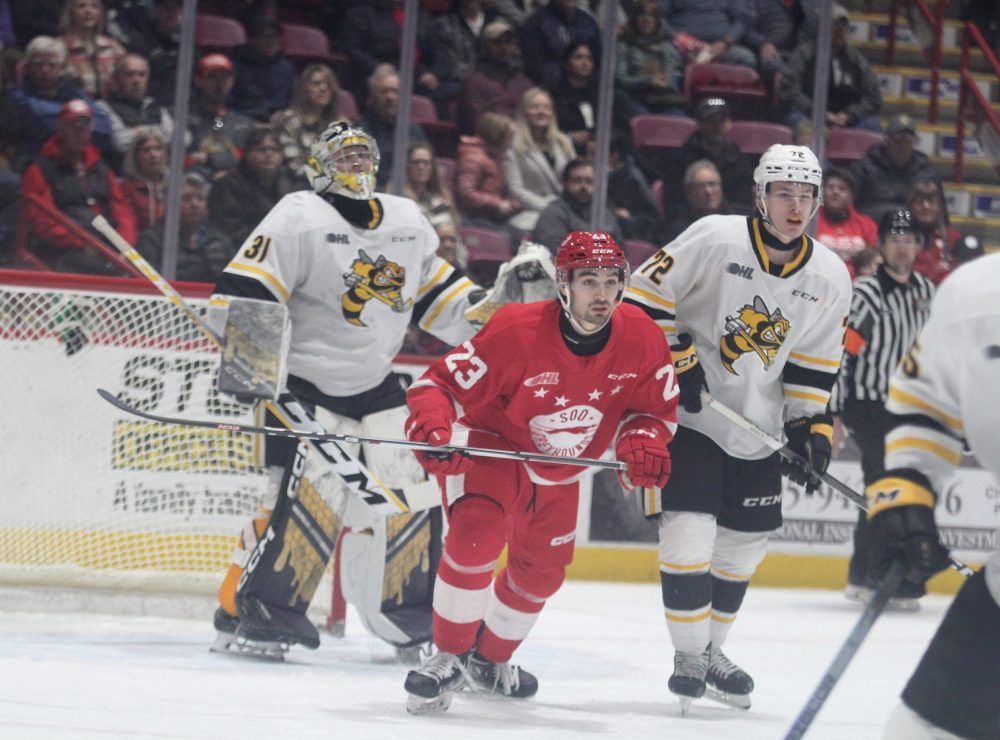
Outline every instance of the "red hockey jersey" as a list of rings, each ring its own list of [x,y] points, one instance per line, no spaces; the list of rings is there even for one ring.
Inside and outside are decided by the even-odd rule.
[[[622,422],[644,415],[665,427],[668,441],[676,429],[677,388],[668,346],[662,331],[641,309],[622,304],[612,313],[610,338],[602,351],[592,356],[576,356],[567,347],[558,327],[561,307],[555,300],[528,304],[512,304],[500,309],[477,335],[435,362],[410,388],[406,398],[411,410],[426,404],[450,404],[457,409],[458,422],[465,427],[491,432],[507,440],[511,449],[567,457],[599,457],[607,450]],[[527,463],[529,475],[536,482],[553,484],[573,481],[582,474],[582,468],[554,463]]]

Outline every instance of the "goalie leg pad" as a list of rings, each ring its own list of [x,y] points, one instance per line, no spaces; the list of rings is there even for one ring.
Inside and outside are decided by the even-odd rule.
[[[710,622],[712,598],[712,580],[709,572],[713,554],[717,528],[714,515],[697,512],[664,511],[660,514],[659,537],[660,572],[662,595],[668,629],[675,649],[684,653],[701,654],[710,642]]]

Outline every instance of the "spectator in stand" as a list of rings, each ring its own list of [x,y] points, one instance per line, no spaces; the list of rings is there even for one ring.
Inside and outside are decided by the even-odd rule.
[[[139,127],[135,130],[133,141],[124,159],[122,171],[124,176],[121,186],[124,198],[134,214],[137,232],[141,232],[163,219],[167,189],[167,141],[160,129],[152,127]]]
[[[856,259],[861,251],[877,249],[878,244],[878,231],[876,223],[869,217],[858,212],[854,206],[855,179],[849,170],[838,167],[824,168],[822,203],[818,211],[815,236],[816,240],[831,249],[843,259],[853,280],[857,275]]]
[[[742,210],[725,200],[721,174],[714,163],[706,158],[693,163],[686,168],[682,181],[684,196],[683,210],[672,220],[667,232],[667,242],[671,241],[696,221],[704,216],[713,215],[739,214]]]
[[[7,75],[3,65],[0,65],[0,264],[9,264],[10,249],[15,232],[18,209],[18,192],[20,188],[20,176],[15,166],[17,160],[16,143],[20,137],[16,129],[16,119],[13,106],[7,92]]]
[[[725,100],[718,97],[709,97],[699,101],[694,110],[697,127],[680,148],[677,157],[677,172],[685,172],[695,162],[706,159],[712,162],[720,173],[725,173],[723,181],[724,197],[738,213],[750,213],[752,209],[754,189],[752,163],[729,136],[732,125],[729,108]],[[683,205],[683,183],[677,182],[675,177],[664,176],[668,203]]]
[[[526,91],[516,116],[512,144],[505,154],[503,166],[504,176],[511,193],[522,205],[522,210],[510,218],[511,226],[522,232],[530,232],[534,227],[540,211],[559,196],[562,188],[562,172],[567,162],[574,158],[575,153],[572,141],[557,126],[551,97],[545,90],[536,87]]]
[[[767,89],[771,89],[775,73],[786,71],[788,58],[803,38],[814,38],[817,30],[818,16],[815,0],[744,0],[743,7],[745,30],[743,40],[746,45],[755,50],[759,61],[759,71]]]
[[[213,184],[208,197],[209,214],[213,225],[232,239],[235,244],[241,245],[257,225],[285,195],[297,189],[291,177],[283,170],[281,149],[276,135],[273,130],[265,127],[258,127],[253,130],[246,140],[240,165]]]
[[[64,103],[74,99],[83,99],[93,110],[93,100],[85,94],[75,81],[63,75],[65,63],[65,49],[61,42],[51,37],[37,36],[29,43],[25,51],[24,76],[19,84],[10,91],[14,127],[19,136],[20,159],[16,165],[21,169],[37,155],[45,142],[50,138],[57,128],[57,119]],[[110,151],[110,121],[102,111],[95,111],[93,115],[93,144],[102,152]]]
[[[117,166],[131,147],[137,128],[153,126],[157,128],[168,141],[173,131],[173,120],[167,108],[162,106],[147,94],[150,71],[148,61],[138,54],[128,53],[118,59],[114,69],[112,90],[106,98],[97,102],[96,107],[107,115],[111,124],[113,155],[110,162]]]
[[[233,65],[227,56],[220,54],[210,54],[203,57],[198,63],[194,81],[196,93],[188,118],[190,141],[188,145],[188,164],[212,183],[237,166],[244,145],[254,126],[254,122],[245,116],[229,109],[227,102],[234,83]]]
[[[591,207],[595,178],[594,167],[590,161],[582,159],[574,159],[567,164],[563,171],[563,190],[561,196],[546,206],[539,216],[533,235],[533,241],[545,246],[555,255],[559,245],[570,231],[585,231],[589,229]],[[619,244],[623,239],[621,226],[615,214],[606,205],[598,230],[611,233]]]
[[[59,114],[56,133],[46,141],[39,155],[23,174],[22,193],[63,214],[99,239],[90,224],[95,215],[104,215],[128,243],[135,244],[136,234],[134,217],[123,196],[114,172],[102,161],[99,151],[91,144],[93,109],[83,98],[65,102]],[[32,250],[56,271],[106,274],[119,272],[116,268],[44,208],[30,199],[26,199],[22,216],[29,231]]]
[[[595,68],[593,52],[588,43],[581,41],[569,45],[564,52],[561,79],[549,90],[554,104],[557,125],[572,139],[577,156],[585,156],[594,141],[599,94],[598,82],[594,74]]]
[[[578,7],[578,0],[550,0],[547,5],[533,12],[520,28],[520,43],[526,70],[535,83],[543,87],[550,87],[556,84],[561,76],[560,61],[566,48],[573,43],[583,41],[588,43],[595,56],[599,60],[601,47],[600,30],[594,18]]]
[[[313,64],[307,65],[298,78],[292,92],[290,105],[287,109],[276,113],[271,122],[281,144],[285,168],[305,183],[304,166],[312,145],[330,124],[340,119],[339,106],[340,87],[334,73],[327,64]]]
[[[377,175],[378,189],[384,189],[391,180],[394,163],[394,141],[400,85],[400,78],[394,67],[389,64],[382,64],[377,67],[369,79],[365,111],[357,125],[374,138],[378,144],[380,155],[380,162]],[[427,141],[427,137],[420,125],[410,122],[406,141]]]
[[[107,96],[111,89],[111,81],[115,64],[125,53],[124,48],[115,40],[104,33],[105,15],[102,0],[66,0],[60,20],[59,27],[61,34],[59,38],[66,50],[66,62],[68,75],[75,79],[85,92],[93,98],[102,98]]]
[[[657,205],[655,197],[647,179],[629,152],[629,135],[622,131],[614,131],[610,140],[608,165],[607,202],[620,223],[625,238],[642,240],[656,244],[664,243],[666,225]]]
[[[458,224],[459,216],[449,186],[444,181],[433,148],[429,143],[420,141],[409,144],[408,155],[407,177],[402,194],[416,202],[422,212],[433,225],[446,221]]]
[[[176,264],[176,280],[215,283],[225,267],[235,254],[236,248],[229,236],[214,227],[208,220],[208,211],[206,194],[207,184],[204,178],[195,172],[185,173],[181,187],[178,246]],[[136,248],[154,267],[162,263],[165,240],[165,222],[161,220],[141,234]]]
[[[547,0],[490,0],[490,7],[512,25],[519,28],[524,24],[534,11],[543,6]]]
[[[464,81],[472,71],[481,53],[482,45],[482,32],[488,24],[498,17],[486,0],[455,0],[449,12],[436,19],[434,24],[437,41],[441,48],[438,67],[441,91],[438,100],[449,102],[456,97]]]
[[[462,241],[456,223],[442,218],[434,227],[439,239],[439,246],[436,254],[455,267],[464,270],[468,267],[469,257],[468,250]]]
[[[144,3],[133,3],[121,9],[117,17],[120,40],[128,51],[137,53],[148,59],[150,67],[148,92],[159,105],[172,107],[177,70],[182,13],[182,0],[153,0],[152,10]]]
[[[524,94],[532,85],[531,81],[521,70],[515,33],[513,27],[504,20],[497,20],[487,24],[482,33],[483,53],[473,70],[466,79],[458,96],[457,121],[460,131],[467,134],[472,133],[480,115],[486,112],[493,112],[513,117]]]
[[[946,202],[940,182],[931,178],[917,178],[908,192],[906,204],[923,236],[922,248],[916,259],[915,270],[938,284],[955,268],[964,263],[983,255],[985,250],[975,235],[963,235],[951,226]]]
[[[934,168],[926,154],[916,149],[917,138],[915,124],[907,114],[899,114],[890,119],[885,140],[870,147],[864,156],[855,163],[853,170],[857,184],[855,202],[858,208],[878,223],[885,212],[905,207],[907,195],[913,183],[918,179],[938,179]]]
[[[677,83],[679,74],[684,66],[682,57],[665,29],[656,0],[638,0],[632,6],[622,37],[617,47],[616,82],[640,108],[638,112],[683,115],[685,101]]]
[[[658,0],[667,35],[691,61],[704,62],[712,61],[743,66],[756,67],[757,63],[755,53],[741,43],[745,33],[742,13],[744,0]]]
[[[829,76],[826,124],[827,128],[846,127],[882,131],[881,124],[877,116],[882,102],[879,81],[862,53],[847,43],[849,20],[847,11],[837,3],[833,5],[832,47]],[[817,46],[815,39],[802,42],[790,56],[780,82],[779,97],[788,110],[787,123],[793,129],[801,119],[811,117]]]
[[[349,78],[342,81],[360,101],[364,96],[367,82],[378,66],[384,64],[399,65],[403,12],[402,3],[397,0],[358,0],[351,4],[351,12],[346,14],[340,33],[340,47],[349,59]],[[415,92],[435,98],[440,82],[434,71],[438,62],[436,58],[441,50],[436,47],[432,20],[425,10],[420,8],[418,18],[416,61],[414,74]]]
[[[282,26],[275,20],[266,16],[260,16],[254,20],[249,29],[248,43],[233,50],[233,60],[235,67],[235,79],[230,99],[234,110],[259,121],[268,121],[275,112],[284,109],[288,106],[296,78],[295,68],[281,53]]]
[[[476,123],[476,136],[461,136],[458,152],[455,196],[464,225],[487,228],[508,233],[507,220],[522,208],[518,200],[510,193],[503,175],[502,162],[513,137],[514,124],[512,119],[502,114],[488,112],[480,115]]]

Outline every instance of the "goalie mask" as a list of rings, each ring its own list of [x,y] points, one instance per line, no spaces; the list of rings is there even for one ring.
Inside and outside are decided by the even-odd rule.
[[[374,197],[380,157],[378,146],[374,138],[361,129],[344,122],[337,122],[330,125],[312,146],[306,164],[306,173],[315,192],[321,195],[328,193],[337,194],[358,200],[367,200]]]
[[[574,270],[585,268],[612,268],[617,270],[619,279],[619,287],[611,308],[604,322],[606,324],[614,310],[621,302],[630,278],[630,270],[625,254],[612,235],[606,232],[573,231],[569,233],[560,245],[555,259],[558,298],[575,329],[588,333],[593,333],[582,329],[571,311],[571,286]]]

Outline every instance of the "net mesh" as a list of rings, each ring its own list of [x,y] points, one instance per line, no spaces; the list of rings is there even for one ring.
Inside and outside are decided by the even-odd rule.
[[[250,435],[150,422],[126,415],[100,399],[94,390],[103,387],[137,407],[172,416],[253,422],[253,410],[217,393],[218,350],[179,309],[161,297],[62,287],[29,287],[0,284],[0,366],[5,370],[0,390],[0,469],[4,480],[0,506],[0,583],[117,587],[203,592],[216,588],[229,562],[238,531],[262,498],[267,478],[258,464],[260,440]],[[187,301],[203,314],[204,301]]]

